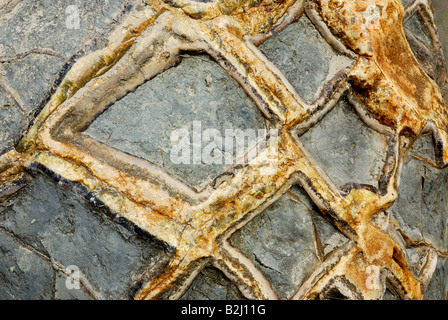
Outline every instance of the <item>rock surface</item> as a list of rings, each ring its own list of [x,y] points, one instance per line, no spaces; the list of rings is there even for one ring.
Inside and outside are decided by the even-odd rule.
[[[303,17],[297,22],[293,23],[276,35],[261,44],[260,49],[282,72],[293,86],[301,97],[309,104],[313,103],[319,96],[325,85],[340,71],[346,67],[352,65],[353,61],[344,56],[336,54],[329,44],[323,40],[319,33],[308,18]]]
[[[238,148],[234,139],[232,148],[228,151],[225,144],[226,130],[251,130],[258,134],[258,129],[266,129],[265,121],[260,111],[235,80],[207,56],[185,57],[179,65],[166,71],[147,82],[109,108],[92,123],[85,133],[97,140],[125,152],[145,159],[163,168],[199,190],[203,188],[232,164],[225,164],[225,154],[232,154],[233,163],[236,163],[238,153],[245,154],[248,149]],[[185,130],[190,144],[188,160],[184,163],[176,163],[171,160],[171,151],[175,145],[179,144],[179,140],[172,140],[172,135],[177,130]],[[201,141],[198,146],[201,154],[200,163],[194,163],[193,150],[195,143],[193,136],[196,132],[202,135]],[[210,155],[216,155],[217,162],[207,163],[205,148],[213,142],[217,144]],[[218,136],[223,139],[221,143],[204,135],[207,129],[218,130]],[[249,147],[253,147],[255,141],[251,141]]]
[[[85,202],[73,192],[65,190],[49,177],[39,172],[34,172],[28,185],[0,204],[0,299],[126,299],[139,279],[159,261],[167,257],[167,253],[153,245],[146,237],[138,235],[113,221]],[[226,129],[266,129],[265,120],[253,101],[230,75],[206,55],[186,56],[180,64],[153,78],[114,104],[95,120],[85,132],[96,140],[160,166],[174,176],[200,190],[228,168],[228,164],[201,164],[193,166],[171,163],[169,151],[173,145],[170,136],[174,129],[184,129],[191,134],[194,121],[200,121],[203,129],[216,128],[223,137]],[[55,83],[79,57],[104,45],[104,34],[126,8],[126,2],[120,0],[94,1],[40,0],[6,1],[0,5],[0,155],[14,147],[45,100]],[[323,215],[300,186],[292,186],[291,195],[284,194],[256,217],[231,236],[229,241],[249,258],[271,283],[280,298],[289,299],[323,257],[348,241]],[[446,299],[448,287],[448,171],[437,169],[413,156],[434,159],[434,144],[430,135],[419,138],[403,165],[398,199],[388,212],[407,235],[438,251],[438,263],[424,299]],[[333,109],[318,123],[299,138],[319,165],[338,187],[353,182],[376,186],[386,158],[386,140],[376,132],[366,127],[347,102],[343,96]],[[323,39],[308,18],[304,16],[261,44],[259,49],[285,76],[303,100],[310,104],[316,100],[327,83],[342,69],[353,64],[352,60],[336,53]],[[207,265],[183,295],[182,299],[243,299],[242,293],[219,270]],[[448,58],[447,4],[445,0],[433,0],[441,41]],[[418,17],[414,15],[404,26],[428,48],[432,47],[427,31]],[[76,266],[80,272],[79,289],[69,289],[70,266]],[[79,29],[71,18],[75,12],[66,9],[74,4],[79,12]],[[396,299],[395,295],[388,290],[384,299]],[[402,0],[404,6],[409,8],[413,0]],[[216,148],[215,152],[235,152],[223,148]],[[317,237],[322,244],[322,253],[316,246]],[[68,20],[75,24],[75,28],[67,27]],[[409,253],[412,263],[415,251]]]
[[[77,266],[81,278],[95,298],[114,299],[126,299],[133,285],[146,270],[163,258],[163,251],[154,247],[146,240],[139,237],[119,224],[113,222],[80,199],[74,193],[64,190],[48,177],[38,174],[32,182],[0,206],[0,233],[5,240],[2,243],[2,252],[6,252],[7,259],[1,262],[4,269],[18,265],[16,272],[33,270],[31,274],[17,284],[13,284],[2,294],[2,298],[22,298],[13,294],[22,291],[32,299],[52,298],[52,285],[55,280],[57,297],[85,297],[85,294],[73,293],[65,289],[61,282],[64,274],[59,271],[72,274],[65,269],[71,266]],[[36,268],[29,268],[34,264],[28,264],[25,259],[38,261]],[[19,286],[28,286],[32,290],[28,292]],[[39,268],[42,268],[42,279],[39,278]],[[49,277],[49,285],[42,282]],[[14,243],[13,249],[8,247]],[[40,279],[35,284],[35,278]],[[46,291],[48,285],[50,290]]]

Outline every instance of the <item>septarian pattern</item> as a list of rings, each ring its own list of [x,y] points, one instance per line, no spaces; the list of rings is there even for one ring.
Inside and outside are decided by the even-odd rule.
[[[16,148],[0,155],[0,199],[5,199],[26,184],[29,172],[38,170],[56,177],[60,184],[77,191],[91,203],[108,211],[115,220],[129,223],[150,236],[171,255],[169,263],[155,267],[134,286],[135,299],[175,299],[180,297],[206,265],[212,264],[234,283],[245,297],[252,299],[276,299],[279,295],[256,264],[230,243],[229,237],[282,196],[302,202],[290,188],[298,184],[303,188],[322,213],[348,240],[330,252],[325,252],[313,219],[316,254],[321,262],[298,287],[292,299],[323,299],[333,297],[356,299],[382,299],[387,288],[404,299],[421,299],[437,265],[437,251],[428,246],[416,268],[410,263],[399,225],[391,223],[387,211],[397,198],[402,164],[410,148],[422,133],[433,132],[435,144],[435,161],[425,160],[439,168],[446,167],[448,160],[447,76],[440,67],[444,64],[433,22],[430,1],[419,0],[404,9],[400,0],[288,0],[236,1],[149,0],[129,2],[134,7],[108,36],[108,46],[81,57],[73,63]],[[279,129],[279,135],[268,137],[259,144],[260,153],[250,162],[233,166],[199,192],[148,161],[127,154],[97,141],[83,133],[99,114],[142,84],[178,64],[186,53],[207,54],[236,80],[257,105],[273,129]],[[366,125],[383,135],[388,140],[387,157],[377,187],[352,183],[339,189],[317,165],[300,141],[300,137],[334,107],[345,96]],[[325,86],[313,104],[306,104],[281,71],[258,49],[259,45],[302,17],[306,16],[336,52],[355,62],[342,68]],[[414,39],[413,50],[436,58],[421,67],[408,42],[401,23],[417,11],[432,29],[428,31],[433,47],[419,50],[421,42]]]

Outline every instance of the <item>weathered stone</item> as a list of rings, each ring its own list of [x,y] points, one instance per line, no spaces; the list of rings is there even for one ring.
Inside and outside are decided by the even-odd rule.
[[[200,190],[231,165],[226,164],[224,154],[229,152],[235,156],[239,152],[245,153],[236,147],[236,141],[233,142],[233,149],[226,150],[224,142],[226,130],[237,129],[244,131],[248,129],[258,134],[258,129],[265,129],[265,120],[254,103],[234,79],[207,56],[185,57],[178,66],[168,70],[142,85],[135,92],[130,93],[110,107],[92,123],[85,132],[97,140],[125,152],[148,160]],[[201,163],[193,163],[193,147],[194,149],[193,130],[198,131],[201,135],[208,129],[218,130],[223,140],[223,145],[214,147],[214,153],[220,155],[221,163],[204,163],[204,148],[212,142],[202,137]],[[170,155],[174,145],[179,141],[171,141],[171,136],[175,130],[186,129],[191,143],[188,163],[176,163],[171,160]],[[200,130],[195,129],[193,122],[199,123]]]
[[[13,92],[18,94],[28,115],[32,118],[34,112],[48,90],[50,89],[53,82],[57,77],[59,71],[63,65],[63,60],[57,57],[42,55],[31,55],[12,63],[7,63],[3,64],[4,72],[3,76],[14,90]]]
[[[424,297],[425,300],[446,300],[448,291],[448,280],[447,276],[448,272],[448,259],[445,257],[440,257],[439,255],[437,267],[432,278],[430,282],[426,293]]]
[[[27,119],[24,113],[17,104],[14,100],[4,89],[0,87],[0,155],[5,150],[13,147],[20,137],[22,132],[26,126]]]
[[[85,49],[85,45],[95,36],[99,36],[112,23],[114,18],[123,10],[123,0],[98,1],[80,1],[60,0],[54,1],[46,0],[40,1],[25,0],[17,2],[16,6],[0,13],[0,58],[14,58],[0,65],[0,73],[24,104],[24,107],[31,115],[52,85],[65,62],[79,51]],[[18,55],[26,53],[36,49],[49,49],[52,54],[36,53],[31,53],[22,58],[14,59]],[[75,10],[66,10],[71,5]],[[75,21],[79,16],[79,26]]]
[[[301,141],[317,162],[317,164],[321,167],[337,186],[341,187],[350,182],[365,184],[369,184],[377,187],[381,172],[385,162],[386,152],[386,139],[376,132],[366,127],[355,112],[343,98],[320,122],[300,137]]]
[[[56,272],[54,290],[54,300],[90,300],[94,299],[89,293],[80,281],[76,283],[72,282],[72,280],[68,278],[68,276],[62,272]]]
[[[77,197],[74,193],[65,190],[59,187],[51,179],[39,174],[32,182],[13,197],[0,206],[0,227],[14,234],[23,241],[57,262],[65,268],[72,265],[77,266],[84,279],[99,298],[117,299],[126,298],[131,287],[148,268],[163,257],[163,251],[154,247],[147,241],[138,237],[127,229],[111,221],[104,215],[96,211]]]
[[[404,8],[406,8],[414,2],[414,0],[401,0],[402,3]]]
[[[297,190],[295,193],[303,203],[299,203],[291,199],[289,195],[284,195],[230,238],[232,244],[237,247],[254,262],[257,267],[264,273],[281,299],[288,299],[293,295],[313,267],[319,262],[314,245],[314,240],[312,216],[312,205],[303,192]]]
[[[434,8],[434,17],[435,21],[440,37],[440,41],[442,45],[445,58],[445,61],[448,61],[448,21],[446,18],[446,12],[448,12],[448,3],[444,0],[432,0]]]
[[[181,300],[243,300],[244,298],[241,294],[236,286],[220,271],[211,267],[205,267],[182,297]]]
[[[353,63],[349,58],[341,55],[337,55],[331,47],[322,37],[307,17],[304,16],[296,22],[288,26],[278,34],[270,38],[260,45],[260,49],[283,73],[299,94],[306,102],[311,103],[315,101],[319,96],[321,91],[326,83],[330,81],[339,71]]]
[[[448,247],[447,229],[448,225],[448,171],[437,169],[428,164],[413,157],[414,155],[430,159],[433,157],[434,152],[431,136],[427,136],[420,139],[410,152],[410,154],[404,163],[401,175],[400,187],[397,200],[390,209],[392,216],[397,219],[400,225],[408,236],[417,239],[422,239],[438,248],[442,251],[446,251]]]
[[[11,234],[6,232],[2,229],[0,232],[0,299],[16,300],[43,299],[51,299],[52,295],[53,279],[54,272],[50,262],[44,259],[36,253],[24,246],[23,242],[20,241]]]
[[[32,182],[0,205],[0,297],[23,299],[111,299],[128,298],[129,293],[143,275],[167,254],[152,246],[146,238],[137,235],[112,221],[84,202],[75,193],[59,188],[83,181],[85,190],[101,185],[128,200],[129,194],[97,177],[103,162],[92,169],[91,162],[79,163],[81,157],[74,159],[48,146],[47,136],[42,144],[16,155],[1,158],[2,150],[14,146],[37,107],[68,59],[99,33],[117,22],[111,18],[123,9],[122,1],[73,3],[68,1],[14,1],[0,3],[0,178],[9,183],[9,161],[17,161],[17,169],[32,175]],[[202,24],[200,13],[192,20],[177,9],[167,8],[162,18],[176,12],[176,18],[155,20],[154,27],[171,33],[181,44],[202,51],[207,45],[223,68],[206,55],[190,56],[181,51],[182,63],[153,78],[113,104],[91,124],[84,133],[103,143],[153,163],[199,190],[228,168],[228,164],[175,164],[170,161],[171,133],[177,129],[184,129],[191,134],[194,120],[202,124],[201,132],[212,127],[225,136],[225,129],[266,129],[265,120],[246,92],[250,92],[274,125],[288,131],[287,125],[301,112],[311,119],[316,115],[306,107],[295,114],[293,107],[300,108],[301,101],[294,101],[281,77],[273,76],[278,71],[244,46],[251,38],[247,32],[269,32],[277,16],[261,12],[267,6],[259,6],[261,15],[247,14],[252,10],[230,10],[217,21],[208,20],[196,37],[203,40],[199,46],[188,39],[193,30],[180,35],[176,23]],[[307,155],[296,155],[289,144],[281,153],[284,164],[289,161],[298,168],[294,175],[282,176],[290,169],[279,170],[277,180],[253,174],[256,167],[242,167],[226,176],[219,191],[216,185],[206,190],[214,201],[181,211],[190,219],[179,230],[184,251],[201,253],[221,244],[215,239],[201,247],[195,239],[207,242],[204,229],[232,220],[223,232],[232,232],[255,208],[250,206],[261,198],[265,201],[276,196],[283,184],[274,185],[283,178],[301,177],[316,205],[300,186],[295,186],[230,237],[230,242],[246,255],[265,276],[281,299],[290,298],[315,269],[325,265],[327,255],[348,241],[317,208],[317,203],[332,213],[333,206],[362,218],[375,204],[357,212],[357,208],[379,195],[354,187],[354,198],[340,196],[327,186],[324,175],[307,164]],[[399,161],[400,183],[390,185],[400,196],[388,211],[394,223],[421,245],[421,249],[405,248],[412,263],[401,286],[410,285],[409,297],[420,298],[419,279],[414,279],[411,267],[417,264],[421,251],[428,247],[435,247],[439,255],[437,267],[424,299],[445,299],[448,287],[446,274],[447,232],[447,171],[437,169],[413,156],[436,160],[431,135],[423,135],[417,141],[407,158]],[[384,137],[366,127],[345,100],[341,99],[336,107],[299,138],[321,168],[339,188],[350,182],[376,185],[385,162],[386,142]],[[305,15],[260,45],[261,51],[285,76],[301,97],[309,104],[314,102],[328,82],[343,68],[352,65],[353,61],[336,53]],[[379,111],[377,101],[385,101],[383,118],[373,112],[379,121],[418,118],[406,127],[418,133],[418,126],[444,114],[429,115],[423,112],[428,103],[408,105],[408,101],[425,97],[404,94],[390,95],[409,66],[420,79],[418,89],[430,81],[408,53],[406,62],[400,65],[374,61],[380,68],[372,86],[362,88],[372,94],[362,102],[374,104],[372,110]],[[190,285],[182,299],[242,299],[234,283],[217,269],[205,267]],[[360,259],[354,259],[342,267],[348,279],[363,286],[365,263],[369,261],[370,243],[361,243],[359,239],[374,235],[380,241],[389,239],[387,234],[379,234],[370,223],[351,224],[357,235],[352,241]],[[441,66],[421,53],[417,56],[420,41],[432,50],[427,28],[434,28],[431,24],[425,25],[416,14],[406,23],[407,33],[420,40],[410,44],[420,65],[442,88],[443,80]],[[324,12],[327,24],[336,23],[340,28],[335,36],[345,38],[344,44],[349,51],[363,44],[352,37],[370,18],[377,19],[374,11],[357,12],[366,19],[343,24],[329,12]],[[48,154],[68,167],[89,171],[84,180],[63,166],[56,168],[68,181],[59,184],[35,171],[37,155]],[[80,268],[82,283],[79,291],[66,287],[67,275],[63,270],[71,264]],[[177,194],[157,207],[161,212],[154,213],[148,207],[136,220],[143,223],[155,217],[165,219],[164,205],[179,198]],[[68,4],[80,8],[80,29],[66,28]],[[394,19],[383,19],[381,27],[371,36],[382,42],[381,33],[389,31],[390,39],[397,40],[406,49],[404,41],[385,27]],[[365,72],[351,73],[351,92],[365,93],[358,84]],[[107,46],[107,41],[100,35],[87,51]],[[273,296],[254,285],[250,294],[264,298]],[[181,286],[176,283],[159,285],[169,292],[176,292]],[[176,256],[181,261],[195,263],[197,255]],[[446,17],[436,9],[447,5],[435,0],[436,20]],[[400,79],[383,77],[388,68],[400,75]],[[394,107],[416,107],[405,116]],[[392,285],[384,299],[398,299]],[[392,257],[385,254],[382,262],[394,264],[398,254]],[[56,118],[64,105],[58,100],[58,109],[48,118]],[[241,171],[250,178],[233,181]],[[383,241],[384,252],[392,252],[389,242]],[[367,45],[364,49],[377,53],[380,48]],[[359,55],[358,67],[370,57]],[[284,5],[285,1],[268,8],[274,11]],[[377,81],[389,81],[385,87],[376,87]],[[220,153],[234,151],[221,147],[214,150]],[[195,232],[187,233],[186,229],[199,224]],[[402,0],[407,9],[414,1]],[[137,212],[120,207],[130,216]],[[221,27],[230,21],[231,31]],[[81,91],[89,92],[88,86],[80,85]],[[367,297],[382,295],[366,291]],[[171,270],[184,271],[176,264]],[[223,261],[214,266],[225,269]],[[139,298],[152,297],[150,291]],[[145,33],[136,37],[148,40]],[[404,103],[393,105],[394,98]],[[242,22],[241,29],[232,19]],[[214,24],[215,29],[202,33]],[[241,86],[228,74],[239,79]],[[436,57],[441,52],[430,52]]]

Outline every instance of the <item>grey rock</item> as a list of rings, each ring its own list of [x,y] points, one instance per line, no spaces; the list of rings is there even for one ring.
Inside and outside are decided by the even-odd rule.
[[[430,136],[423,136],[412,149],[403,166],[401,177],[400,187],[397,200],[390,209],[392,217],[396,219],[408,236],[417,239],[422,239],[433,245],[442,251],[447,250],[448,202],[448,171],[437,169],[428,164],[413,157],[413,155],[431,159],[434,153],[433,144]]]
[[[318,260],[313,242],[313,230],[312,219],[307,205],[293,201],[289,195],[285,194],[242,228],[230,237],[231,244],[235,246],[254,262],[270,282],[281,299],[288,299],[294,294],[307,275],[317,265]]]
[[[0,154],[2,154],[2,151],[6,150],[14,146],[20,137],[22,132],[26,126],[27,119],[24,113],[16,102],[4,89],[0,87]]]
[[[432,0],[434,8],[434,17],[436,25],[438,30],[440,42],[441,42],[445,58],[445,61],[448,61],[448,19],[446,19],[446,15],[448,11],[448,2],[444,0]]]
[[[166,254],[143,238],[114,222],[47,177],[38,173],[29,185],[0,205],[0,299],[127,299],[129,291],[139,278]],[[225,129],[265,129],[265,120],[253,102],[239,85],[221,68],[206,56],[185,57],[179,65],[152,79],[113,105],[93,122],[86,132],[96,139],[113,147],[150,161],[199,190],[229,167],[224,164],[176,165],[170,161],[170,135],[173,130],[184,129],[191,133],[193,121],[201,121],[202,130],[213,128],[225,136]],[[15,144],[68,59],[81,49],[94,50],[106,44],[102,31],[114,25],[113,19],[123,10],[123,0],[94,1],[68,0],[10,1],[0,12],[0,82],[7,85],[0,88],[0,154]],[[231,237],[230,242],[247,255],[272,283],[282,300],[291,297],[319,261],[314,245],[313,220],[326,255],[348,241],[320,212],[301,188],[295,185],[291,190],[302,203],[293,202],[287,193]],[[338,186],[353,182],[376,185],[385,159],[385,140],[375,132],[365,127],[346,102],[342,99],[337,106],[316,125],[300,138],[317,162]],[[434,160],[434,146],[431,136],[425,135],[418,139],[404,164],[398,199],[389,211],[409,236],[423,240],[443,252],[448,250],[447,228],[448,222],[448,171],[436,169],[412,156],[417,155]],[[351,60],[337,54],[322,38],[307,17],[302,18],[262,44],[259,48],[278,68],[307,103],[315,101],[324,86],[341,69],[352,64]],[[218,270],[207,266],[194,281],[182,299],[244,299],[237,288]],[[447,259],[439,255],[438,264],[424,299],[445,299],[448,291]],[[447,0],[432,0],[435,8],[435,17],[445,54],[448,55]],[[418,16],[414,15],[404,26],[431,49],[428,33]],[[66,288],[67,275],[61,272],[71,264],[79,267],[83,281],[79,290]],[[79,9],[80,29],[66,28],[68,5],[75,5]],[[33,53],[19,59],[13,57],[34,48],[52,49],[55,55]],[[416,249],[408,249],[411,262],[414,266],[419,255]],[[222,147],[214,150],[221,153],[237,151]],[[385,299],[397,299],[396,295],[387,290]],[[404,6],[409,7],[415,0],[401,0]]]
[[[448,292],[448,276],[447,278],[448,270],[448,259],[445,257],[439,257],[437,266],[432,278],[426,291],[424,296],[424,300],[446,300]]]
[[[422,20],[418,14],[415,14],[403,25],[407,28],[422,42],[430,49],[434,46],[432,46],[432,42],[427,29],[426,28]]]
[[[416,0],[401,0],[402,3],[404,8],[406,8],[414,2]]]
[[[132,232],[112,221],[81,200],[73,193],[61,188],[47,177],[39,174],[31,183],[6,202],[0,205],[0,226],[19,237],[23,241],[52,259],[65,268],[72,265],[78,267],[85,281],[98,298],[113,299],[126,299],[133,284],[157,261],[163,258],[164,254],[162,250],[156,248],[143,238],[138,237]]]
[[[278,34],[270,38],[260,45],[260,49],[267,57],[286,77],[299,94],[307,103],[311,103],[319,97],[321,91],[326,83],[332,79],[340,70],[352,64],[354,62],[343,56],[336,54],[331,47],[322,37],[307,17],[304,16],[296,22],[288,26]]]
[[[300,139],[306,148],[311,154],[317,163],[326,173],[337,186],[341,187],[350,182],[365,184],[369,184],[377,187],[381,172],[385,162],[386,152],[386,143],[384,137],[376,132],[365,126],[361,120],[343,98],[326,116],[312,128],[300,137]]]
[[[13,63],[7,63],[3,64],[4,70],[3,78],[8,82],[14,93],[17,93],[20,98],[21,102],[29,117],[32,118],[33,113],[36,109],[48,90],[50,89],[60,70],[63,64],[63,60],[57,57],[45,55],[30,55]]]
[[[212,267],[206,266],[201,272],[181,298],[181,300],[241,300],[245,299],[235,285],[220,271]]]
[[[209,128],[218,130],[222,138],[226,138],[226,129],[254,130],[265,129],[265,120],[257,107],[235,80],[216,63],[206,56],[186,57],[178,66],[168,70],[142,85],[111,106],[92,123],[85,133],[101,142],[138,157],[143,158],[161,167],[199,190],[206,186],[209,182],[227,169],[230,165],[224,162],[224,153],[243,154],[245,150],[237,149],[235,140],[233,149],[227,150],[224,145],[216,147],[214,151],[223,162],[207,164],[203,160],[195,165],[193,161],[193,121],[201,124],[200,134]],[[188,132],[191,145],[189,163],[176,163],[170,159],[171,150],[178,142],[171,142],[171,134],[177,129],[184,129]],[[212,142],[203,138],[201,152],[205,152],[205,147]]]
[[[65,274],[63,272],[57,271],[55,276],[54,295],[54,300],[92,300],[93,298],[86,289],[83,285],[79,279],[71,279]],[[76,281],[78,282],[71,282]]]
[[[52,295],[53,279],[54,272],[52,268],[51,263],[26,247],[17,239],[12,234],[7,234],[4,230],[0,230],[0,299],[5,300],[51,299]]]
[[[35,1],[31,0],[18,1],[16,6],[5,11],[0,11],[0,57],[11,58],[36,48],[53,50],[57,55],[36,54],[32,53],[21,59],[1,64],[0,69],[0,75],[20,97],[26,109],[31,115],[52,85],[64,63],[81,49],[96,35],[111,24],[113,20],[123,9],[123,0],[94,1],[50,0]],[[74,14],[79,14],[79,29],[76,24],[70,23]],[[76,6],[77,12],[66,11],[69,6]]]
[[[391,291],[388,289],[387,288],[384,294],[383,299],[384,300],[400,300],[399,296],[395,293]]]
[[[426,133],[419,136],[417,140],[414,143],[409,153],[410,158],[411,157],[418,156],[433,161],[435,161],[435,149],[433,137],[433,135],[430,131],[430,133]]]

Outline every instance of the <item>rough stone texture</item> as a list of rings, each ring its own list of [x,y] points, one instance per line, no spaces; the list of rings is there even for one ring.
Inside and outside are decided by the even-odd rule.
[[[381,135],[365,126],[360,119],[343,98],[324,118],[311,129],[301,136],[301,140],[305,147],[311,154],[319,165],[327,174],[337,186],[341,187],[346,184],[352,182],[372,185],[377,187],[386,156],[386,145],[385,140]]]
[[[255,104],[233,78],[207,56],[185,57],[179,65],[168,70],[142,85],[134,92],[127,95],[110,107],[92,123],[85,133],[99,141],[128,153],[148,160],[161,167],[200,190],[230,166],[224,163],[224,154],[230,152],[235,155],[242,150],[236,148],[236,141],[232,150],[226,150],[225,145],[214,148],[214,152],[221,156],[222,164],[217,163],[207,164],[202,160],[200,164],[193,164],[193,121],[201,122],[201,133],[208,129],[217,129],[224,140],[227,129],[254,130],[258,134],[257,129],[265,129],[265,120]],[[173,130],[184,129],[188,131],[191,143],[190,162],[177,164],[170,159],[170,149],[179,142],[170,140]],[[212,142],[204,138],[200,150],[205,153],[204,148]]]
[[[125,298],[135,281],[165,254],[143,239],[107,218],[78,198],[74,193],[64,190],[48,177],[38,174],[30,184],[0,206],[0,299],[62,299]],[[183,128],[191,132],[192,120],[201,121],[204,129],[213,127],[222,131],[227,128],[252,129],[265,128],[264,120],[252,101],[229,75],[206,56],[186,57],[179,65],[156,77],[113,105],[90,126],[86,133],[113,147],[153,162],[199,189],[229,166],[223,165],[175,166],[169,160],[171,130]],[[26,126],[26,117],[20,110],[19,103],[31,115],[49,89],[64,63],[102,28],[111,24],[113,17],[122,10],[122,1],[40,1],[22,0],[14,7],[0,8],[0,58],[11,57],[35,48],[47,48],[55,51],[59,56],[32,54],[18,60],[0,63],[0,75],[8,90],[0,86],[0,151],[13,146]],[[291,189],[302,203],[294,202],[287,193],[231,237],[231,243],[243,251],[268,278],[281,298],[289,298],[319,261],[314,243],[313,218],[326,255],[348,240],[326,220],[300,187]],[[353,182],[376,185],[385,159],[385,141],[375,132],[365,127],[344,99],[319,123],[301,137],[302,142],[318,163],[338,186]],[[411,156],[416,155],[434,159],[433,143],[431,136],[422,136],[417,141],[403,167],[398,200],[389,211],[408,235],[425,241],[446,255],[448,248],[447,230],[448,220],[448,171],[437,169]],[[302,98],[311,103],[317,98],[324,85],[342,68],[351,64],[349,59],[338,56],[323,40],[307,18],[303,17],[260,46],[261,51],[283,72]],[[182,299],[242,299],[239,291],[221,272],[206,266],[184,295]],[[424,299],[446,299],[448,290],[447,259],[439,256],[437,267]],[[448,58],[447,0],[433,0],[436,19],[445,53]],[[84,282],[80,290],[70,290],[64,285],[67,277],[62,271],[69,265],[78,265]],[[74,4],[80,8],[80,30],[70,30],[65,27],[65,8]],[[416,37],[428,45],[428,34],[415,16],[405,25]],[[393,292],[387,291],[384,299],[397,299]],[[415,250],[409,250],[411,261],[415,265]],[[406,8],[413,0],[401,0]]]
[[[343,56],[336,54],[327,42],[326,43],[307,17],[303,16],[299,21],[288,26],[278,34],[264,42],[259,48],[283,73],[299,94],[307,103],[311,103],[319,97],[321,91],[326,83],[332,79],[340,70],[352,64],[351,60]]]
[[[3,74],[13,91],[10,92],[18,95],[23,106],[27,113],[31,116],[33,112],[38,106],[40,102],[44,97],[46,93],[51,87],[53,82],[57,77],[59,71],[63,65],[63,60],[56,57],[44,55],[31,55],[12,63],[4,63],[2,67],[4,68]]]
[[[434,15],[436,26],[437,26],[445,57],[445,60],[448,61],[448,19],[446,18],[446,14],[448,11],[448,2],[444,0],[432,0],[434,8]]]
[[[448,299],[447,293],[448,291],[448,276],[447,278],[448,270],[448,259],[445,257],[439,257],[438,264],[427,290],[427,291],[424,297],[425,300],[444,300]]]
[[[401,0],[402,3],[404,8],[406,8],[415,1],[413,0]]]
[[[27,118],[18,105],[14,100],[4,89],[0,87],[0,154],[5,150],[14,146],[17,141],[20,137],[22,132],[26,126]]]
[[[128,291],[143,273],[157,261],[163,257],[163,251],[154,247],[147,241],[138,237],[133,233],[120,225],[111,221],[104,215],[96,211],[77,197],[74,193],[62,189],[49,178],[42,175],[37,175],[32,182],[12,198],[0,205],[0,229],[8,231],[43,255],[55,261],[64,268],[73,265],[77,266],[86,282],[98,298],[115,299],[127,298]],[[43,291],[34,294],[47,297]],[[66,297],[67,293],[62,292],[58,286],[61,296]]]
[[[241,294],[236,286],[228,280],[222,272],[212,267],[205,267],[182,297],[181,300],[243,300],[244,298]]]
[[[426,28],[425,29],[424,24],[423,22],[418,14],[414,14],[405,24],[405,28],[407,28],[421,41],[429,48],[431,49],[433,47],[432,44],[431,39]]]
[[[441,251],[447,251],[448,247],[447,229],[448,225],[448,170],[439,170],[413,157],[413,154],[430,159],[433,157],[433,144],[431,136],[423,136],[417,142],[403,166],[400,187],[398,197],[396,201],[390,210],[393,217],[397,219],[406,234],[416,239],[423,239],[437,248]]]
[[[39,255],[25,247],[22,242],[18,241],[15,237],[7,233],[2,229],[0,233],[0,299],[16,299],[20,300],[29,299],[49,299],[52,297],[53,275],[53,270],[50,262],[45,260]]]
[[[300,199],[301,203],[292,200],[289,195],[285,194],[262,213],[233,235],[230,239],[232,244],[238,248],[255,263],[258,268],[262,271],[271,283],[281,299],[288,299],[296,292],[300,284],[304,281],[307,274],[319,263],[314,244],[313,224],[312,219],[319,216],[315,207],[301,188],[293,188],[293,192]],[[317,225],[322,237],[322,241],[327,252],[344,243],[344,237],[333,227],[320,218]]]
[[[46,0],[38,1],[25,0],[21,1],[13,1],[16,5],[9,5],[0,10],[0,58],[13,58],[17,55],[24,53],[36,48],[41,49],[52,49],[58,56],[32,53],[21,59],[17,59],[10,62],[0,63],[0,74],[14,93],[18,95],[21,102],[28,113],[32,114],[52,85],[64,63],[81,49],[96,35],[112,23],[112,19],[122,11],[123,0],[96,1]],[[71,5],[76,5],[79,11],[79,29],[71,29],[67,28],[66,22],[72,15],[65,10]]]

